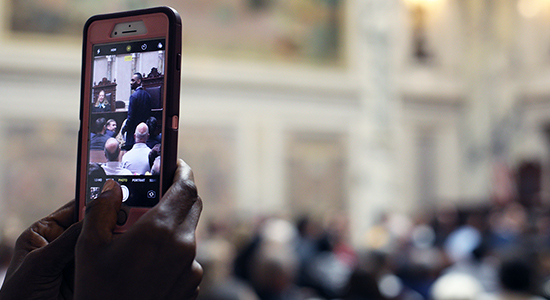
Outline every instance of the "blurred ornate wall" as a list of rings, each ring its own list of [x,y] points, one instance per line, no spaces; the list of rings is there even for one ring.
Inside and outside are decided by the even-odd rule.
[[[538,0],[481,1],[477,0],[315,0],[285,1],[256,0],[168,1],[181,12],[185,25],[181,115],[180,154],[195,170],[198,188],[205,202],[203,222],[253,219],[262,215],[296,216],[307,212],[322,217],[345,213],[351,218],[353,242],[362,246],[363,235],[375,218],[385,211],[411,212],[447,204],[468,205],[506,200],[517,194],[512,174],[527,161],[541,165],[540,187],[524,193],[527,200],[548,198],[550,170],[546,131],[550,115],[550,25],[550,5]],[[0,187],[0,227],[10,239],[31,222],[73,197],[79,102],[80,31],[89,14],[155,5],[155,1],[88,1],[0,0],[0,126],[0,134],[6,146],[0,148]]]

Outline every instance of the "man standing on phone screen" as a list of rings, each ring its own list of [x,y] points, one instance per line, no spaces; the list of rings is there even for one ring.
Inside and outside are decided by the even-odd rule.
[[[143,76],[137,72],[133,74],[131,81],[131,89],[136,91],[130,95],[127,120],[126,127],[127,125],[126,142],[123,149],[130,150],[134,144],[134,134],[136,127],[139,123],[144,122],[151,116],[151,95],[143,89],[142,84]]]

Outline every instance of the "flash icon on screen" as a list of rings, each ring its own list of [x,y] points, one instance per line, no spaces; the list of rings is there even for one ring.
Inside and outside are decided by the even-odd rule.
[[[127,52],[130,52],[131,51],[131,47],[129,44],[126,48]]]

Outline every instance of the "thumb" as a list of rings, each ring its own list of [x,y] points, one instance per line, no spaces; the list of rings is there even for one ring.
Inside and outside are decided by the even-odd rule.
[[[122,192],[119,184],[112,180],[108,180],[104,186],[102,192],[98,198],[87,204],[86,209],[86,213],[84,218],[82,232],[80,236],[79,242],[90,243],[99,246],[110,242],[112,238],[113,232],[116,226],[117,214],[121,207],[122,199]]]

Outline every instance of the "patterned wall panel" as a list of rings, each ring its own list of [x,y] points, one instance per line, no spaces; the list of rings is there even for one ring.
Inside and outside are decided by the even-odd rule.
[[[307,133],[290,133],[288,137],[287,159],[288,175],[288,205],[292,214],[311,214],[321,216],[327,216],[335,212],[340,212],[346,209],[347,196],[345,191],[346,173],[346,159],[347,155],[344,136],[337,134]]]
[[[222,218],[231,214],[235,211],[236,197],[236,190],[235,186],[237,181],[236,175],[236,145],[235,134],[233,130],[228,128],[206,127],[193,126],[180,128],[179,143],[179,157],[185,160],[193,169],[197,187],[204,204],[203,219],[207,220],[211,218]]]
[[[4,146],[2,151],[3,161],[3,196],[3,216],[2,225],[6,234],[11,237],[16,236],[31,223],[47,215],[70,200],[75,198],[77,131],[78,127],[76,123],[50,120],[8,120],[3,128]]]
[[[8,21],[10,30],[19,33],[44,33],[52,35],[66,35],[79,36],[86,19],[95,14],[135,9],[163,5],[172,6],[179,11],[184,22],[184,42],[186,54],[194,53],[202,56],[206,55],[224,57],[243,57],[254,60],[277,60],[304,61],[316,64],[332,64],[343,65],[343,49],[342,44],[345,0],[277,0],[189,0],[185,1],[173,0],[145,0],[137,1],[83,0],[77,1],[55,0],[1,0],[10,5],[12,14]]]

